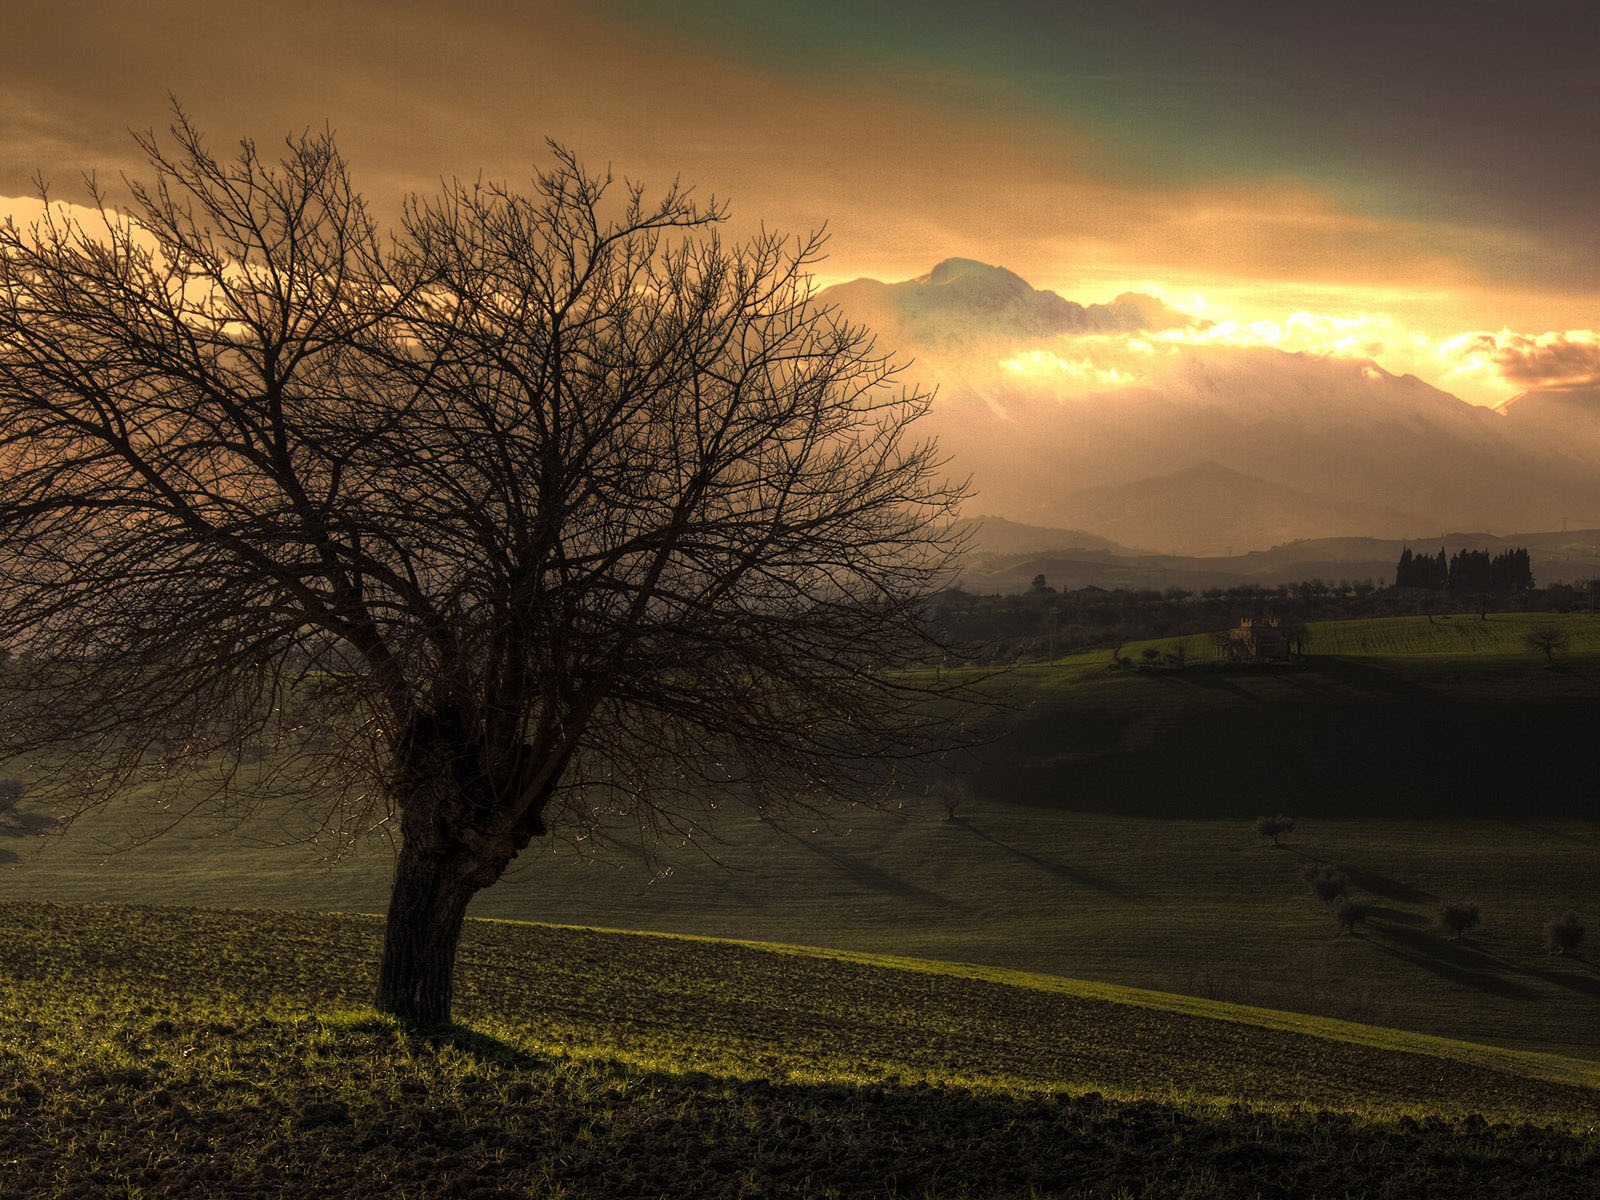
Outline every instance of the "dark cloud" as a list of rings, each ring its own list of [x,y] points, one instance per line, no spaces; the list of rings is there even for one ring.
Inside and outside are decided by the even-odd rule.
[[[1488,355],[1509,383],[1529,390],[1547,390],[1585,387],[1600,384],[1600,334],[1588,330],[1534,335],[1504,331],[1497,334],[1479,334],[1470,348]]]
[[[1150,281],[1196,290],[1244,281],[1416,289],[1434,296],[1480,288],[1492,301],[1433,329],[1599,327],[1600,161],[1600,4],[1552,2],[1298,6],[1230,0],[1200,6],[1178,0],[996,0],[979,16],[959,0],[813,0],[283,0],[270,6],[149,0],[60,0],[7,13],[7,59],[0,71],[0,196],[24,195],[40,171],[70,200],[80,172],[140,170],[127,130],[165,125],[167,92],[178,94],[221,149],[240,135],[265,143],[330,122],[364,192],[390,218],[404,195],[455,175],[526,179],[550,136],[657,188],[675,176],[734,202],[734,218],[792,230],[831,227],[829,275],[902,278],[949,254],[1007,263],[1034,279],[1080,293],[1091,277],[1116,290]]]

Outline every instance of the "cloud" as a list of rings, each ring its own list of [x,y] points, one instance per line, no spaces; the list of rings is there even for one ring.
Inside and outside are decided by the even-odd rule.
[[[1153,331],[1058,338],[1003,358],[997,365],[1008,377],[1042,384],[1064,396],[1088,393],[1102,388],[1154,382],[1180,357],[1206,349],[1269,350],[1355,361],[1369,360],[1390,374],[1412,374],[1471,403],[1494,406],[1523,391],[1572,389],[1600,385],[1600,332],[1592,330],[1528,333],[1505,328],[1498,332],[1472,331],[1437,338],[1388,313],[1323,313],[1301,310],[1281,318],[1245,319],[1222,316],[1208,324]]]
[[[1589,386],[1600,383],[1600,334],[1592,330],[1575,330],[1529,334],[1503,329],[1497,333],[1479,332],[1463,334],[1446,343],[1446,349],[1460,358],[1460,372],[1493,373],[1509,384],[1524,390],[1553,390]]]
[[[1032,349],[1022,351],[998,363],[1000,369],[1010,375],[1031,379],[1045,379],[1070,385],[1076,389],[1096,389],[1131,385],[1141,381],[1141,372],[1124,365],[1112,365],[1103,359],[1098,363],[1091,352],[1067,357],[1049,350]],[[1085,342],[1114,340],[1084,338],[1075,340]]]
[[[1385,314],[1332,315],[1298,311],[1281,320],[1219,321],[1206,328],[1188,328],[1165,331],[1154,336],[1163,341],[1205,345],[1266,346],[1290,352],[1308,352],[1346,357],[1377,358],[1391,347],[1411,339],[1393,318]]]

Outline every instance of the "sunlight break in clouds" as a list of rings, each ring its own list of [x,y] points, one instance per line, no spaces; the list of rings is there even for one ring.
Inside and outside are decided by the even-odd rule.
[[[1044,348],[1021,351],[999,363],[1000,369],[1011,374],[1031,378],[1057,378],[1087,388],[1121,387],[1138,383],[1142,377],[1139,372],[1125,367],[1097,365],[1092,354],[1074,358],[1067,358]],[[1076,343],[1095,341],[1128,341],[1127,336],[1068,339]]]
[[[1497,333],[1472,331],[1434,337],[1386,313],[1331,314],[1300,310],[1280,319],[1238,317],[1200,293],[1163,298],[1192,315],[1207,313],[1211,320],[1164,331],[1057,338],[1048,346],[1020,350],[997,364],[1008,375],[1040,381],[1069,395],[1149,382],[1162,365],[1189,347],[1271,348],[1285,352],[1359,360],[1369,359],[1393,375],[1412,374],[1471,403],[1492,407],[1525,390],[1584,386],[1600,382],[1600,333],[1586,329],[1532,334],[1503,329]],[[1161,289],[1145,284],[1144,289],[1160,295]]]

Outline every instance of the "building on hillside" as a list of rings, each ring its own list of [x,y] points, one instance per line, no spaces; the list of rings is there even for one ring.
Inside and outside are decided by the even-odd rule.
[[[1278,618],[1242,618],[1238,627],[1229,631],[1226,656],[1232,660],[1287,660],[1290,656],[1290,645],[1288,634]]]

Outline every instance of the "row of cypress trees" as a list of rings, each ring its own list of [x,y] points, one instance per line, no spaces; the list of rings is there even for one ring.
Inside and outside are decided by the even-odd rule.
[[[1528,552],[1525,547],[1504,551],[1492,557],[1487,550],[1461,550],[1449,558],[1442,547],[1436,557],[1425,553],[1415,554],[1406,546],[1397,564],[1395,586],[1443,590],[1462,595],[1481,594],[1505,595],[1532,589],[1534,584]]]

